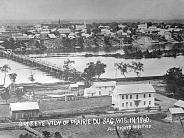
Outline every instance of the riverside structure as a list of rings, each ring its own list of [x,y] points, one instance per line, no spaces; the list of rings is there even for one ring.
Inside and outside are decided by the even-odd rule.
[[[58,66],[54,64],[54,65],[45,61],[39,60],[40,59],[31,58],[28,56],[22,55],[18,55],[12,52],[8,51],[0,50],[0,56],[17,62],[19,63],[26,64],[24,65],[35,67],[41,70],[41,71],[48,72],[46,73],[51,74],[55,76],[60,79],[64,79],[64,71],[62,67],[60,66]],[[72,73],[68,73],[68,76],[72,76]]]

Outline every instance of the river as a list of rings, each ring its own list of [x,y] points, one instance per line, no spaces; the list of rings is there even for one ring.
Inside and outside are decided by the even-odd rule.
[[[141,76],[155,76],[164,75],[169,68],[175,67],[179,67],[183,68],[184,66],[184,56],[178,56],[175,58],[171,57],[167,57],[148,59],[120,59],[112,57],[84,57],[78,56],[80,57],[56,57],[38,58],[38,59],[42,60],[62,66],[65,60],[69,59],[75,61],[75,62],[73,65],[77,70],[83,72],[84,70],[87,66],[86,64],[90,62],[94,62],[98,61],[98,60],[107,65],[106,70],[105,68],[105,73],[100,76],[103,78],[120,78],[124,77],[122,76],[120,71],[115,69],[114,64],[117,63],[123,62],[126,63],[130,63],[133,61],[140,62],[144,64],[144,70],[141,74]],[[136,77],[136,74],[133,72],[129,72],[125,75],[128,77]]]
[[[14,61],[2,58],[0,58],[0,67],[4,65],[4,64],[8,64],[11,69],[12,70],[9,70],[8,74],[12,73],[16,73],[17,75],[16,82],[17,84],[24,83],[31,83],[31,80],[30,82],[29,78],[31,74],[31,73],[35,75],[34,76],[35,82],[42,83],[53,83],[62,81],[58,79],[57,79],[52,76],[50,76],[47,74],[33,67],[26,66],[23,64],[18,63]],[[4,73],[0,72],[0,85],[4,84],[3,83],[4,75]],[[10,82],[10,80],[8,76],[6,78],[6,84],[7,86]]]
[[[99,60],[107,65],[105,69],[105,73],[100,76],[103,78],[121,78],[124,76],[122,76],[120,71],[115,69],[114,64],[119,62],[130,63],[133,61],[138,61],[144,64],[144,70],[141,74],[141,76],[157,76],[164,75],[169,68],[175,67],[179,67],[183,68],[184,66],[184,56],[178,56],[175,58],[171,57],[167,57],[148,59],[125,59],[110,57],[87,57],[81,56],[86,54],[86,52],[80,52],[82,53],[78,53],[62,54],[60,53],[61,56],[57,57],[43,57],[45,56],[44,54],[42,58],[37,58],[38,60],[42,60],[58,66],[62,66],[65,60],[70,59],[76,61],[73,65],[77,70],[83,72],[85,67],[87,67],[86,64],[90,62],[95,62]],[[57,79],[41,71],[36,68],[26,66],[17,62],[2,58],[0,58],[0,66],[4,66],[2,65],[7,64],[11,67],[11,70],[7,73],[17,73],[18,75],[16,81],[16,83],[30,83],[32,82],[28,79],[32,71],[33,75],[34,73],[35,82],[42,83],[50,83],[61,82],[62,80]],[[177,46],[178,48],[178,45],[171,45],[173,44],[169,45],[160,46],[160,48],[167,49],[169,49]],[[125,75],[128,77],[136,77],[136,74],[133,72],[129,72]],[[1,71],[0,74],[0,84],[3,84],[3,79],[4,75]],[[118,50],[109,53],[123,53],[122,49]],[[96,53],[91,53],[94,54],[104,54],[107,52],[98,52]],[[158,46],[152,46],[152,50],[158,48]],[[40,57],[40,55],[31,55],[31,57]],[[7,76],[7,81],[8,83],[9,79]],[[183,48],[183,43],[182,46]]]

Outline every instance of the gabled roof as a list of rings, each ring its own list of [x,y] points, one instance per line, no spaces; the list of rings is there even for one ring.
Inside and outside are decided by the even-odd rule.
[[[184,108],[184,101],[180,100],[179,100],[173,105],[176,106]]]
[[[170,113],[173,114],[184,114],[184,110],[181,108],[169,108]]]
[[[39,106],[37,102],[19,102],[15,103],[10,103],[10,105],[9,106],[11,111],[18,111],[33,110],[37,110],[38,109],[39,111]]]
[[[133,93],[137,94],[142,93],[155,93],[155,90],[151,84],[131,84],[127,85],[119,85],[115,87],[114,92],[117,94],[129,94]]]
[[[48,34],[48,37],[53,39],[57,37],[53,34]]]
[[[76,84],[79,86],[84,86],[86,84],[83,82],[77,82]]]
[[[79,84],[70,84],[70,87],[74,88],[79,86],[77,85]]]
[[[116,81],[108,81],[106,82],[94,82],[93,86],[98,87],[112,86],[116,86]]]

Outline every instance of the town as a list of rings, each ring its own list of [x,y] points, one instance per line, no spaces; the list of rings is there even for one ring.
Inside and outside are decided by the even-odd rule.
[[[181,0],[176,1],[172,0],[154,0],[150,1],[142,0],[115,0],[117,1],[107,0],[35,0],[28,1],[22,0],[2,0],[0,7],[0,138],[183,138],[184,134],[184,68],[184,2]]]
[[[158,23],[153,22],[139,23],[141,22],[134,23],[130,22],[124,23],[112,22],[114,23],[94,23],[88,24],[84,21],[81,23],[63,22],[59,19],[58,23],[44,24],[34,25],[14,26],[2,26],[0,29],[0,37],[1,49],[9,49],[16,53],[21,54],[55,53],[66,52],[101,51],[101,50],[110,51],[114,51],[118,49],[123,49],[124,51],[125,57],[129,58],[156,57],[160,57],[164,53],[165,56],[170,56],[174,57],[178,54],[183,54],[183,50],[178,45],[172,52],[170,49],[164,51],[157,48],[150,50],[149,46],[153,44],[154,45],[158,45],[169,43],[182,43],[184,38],[183,35],[183,24],[179,23],[166,23],[162,22]],[[148,45],[147,49],[142,47],[142,45]]]
[[[98,60],[96,62],[89,62],[83,72],[78,71],[72,65],[75,61],[70,60],[70,55],[67,56],[62,66],[51,64],[37,59],[34,55],[45,57],[60,57],[64,53],[107,51],[116,51],[122,49],[124,54],[128,57],[137,59],[137,52],[143,51],[141,58],[158,58],[161,56],[172,56],[174,57],[183,55],[183,49],[181,45],[174,49],[164,50],[158,54],[155,49],[150,50],[153,45],[157,46],[165,44],[183,44],[183,25],[175,23],[171,24],[159,23],[154,23],[148,22],[143,24],[139,23],[131,23],[127,24],[119,23],[105,23],[81,24],[63,23],[59,20],[58,24],[47,24],[28,26],[11,26],[1,27],[1,49],[0,53],[1,57],[23,64],[29,67],[35,67],[39,70],[51,75],[62,81],[62,82],[46,84],[35,83],[35,76],[32,72],[28,78],[31,82],[30,84],[22,83],[16,83],[16,79],[20,75],[11,71],[10,65],[6,64],[0,68],[4,75],[3,85],[1,85],[1,96],[2,102],[1,106],[2,114],[1,113],[2,130],[15,129],[18,127],[23,128],[28,132],[25,136],[36,137],[52,137],[47,135],[61,135],[59,131],[54,134],[48,131],[39,132],[33,127],[42,127],[46,125],[43,121],[39,124],[40,119],[49,122],[58,122],[56,121],[48,121],[51,119],[59,119],[60,125],[76,124],[71,120],[66,122],[67,118],[81,117],[85,124],[87,119],[89,124],[95,125],[89,120],[97,120],[89,116],[91,115],[102,118],[94,124],[103,125],[100,120],[107,116],[119,117],[136,116],[147,115],[149,119],[156,119],[154,116],[172,121],[178,120],[178,114],[180,122],[184,112],[183,107],[184,99],[181,90],[177,90],[176,87],[182,88],[183,78],[182,69],[174,67],[167,70],[163,76],[140,76],[144,71],[144,64],[140,62],[124,63],[122,62],[113,64],[115,68],[121,72],[122,77],[116,78],[100,78],[106,71],[107,65]],[[155,56],[146,57],[144,53],[149,51],[155,53]],[[38,124],[36,125],[20,125],[19,121],[23,122],[32,121],[27,124]],[[135,72],[134,77],[127,78],[126,75],[130,72]],[[172,81],[176,81],[175,86],[171,86]],[[123,119],[127,125],[132,123]],[[9,123],[9,126],[3,126],[3,123]],[[114,124],[108,121],[106,125]],[[95,55],[99,57],[104,55]],[[117,57],[121,59],[126,57]],[[25,134],[21,134],[23,138]],[[126,53],[130,51],[133,53]],[[81,55],[85,57],[88,55]]]

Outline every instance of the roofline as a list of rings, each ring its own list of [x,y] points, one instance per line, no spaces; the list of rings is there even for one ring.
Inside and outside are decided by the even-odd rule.
[[[128,94],[138,94],[151,93],[157,93],[155,92],[144,92],[142,93],[125,93]],[[119,95],[124,95],[126,94],[120,93],[116,93]]]

